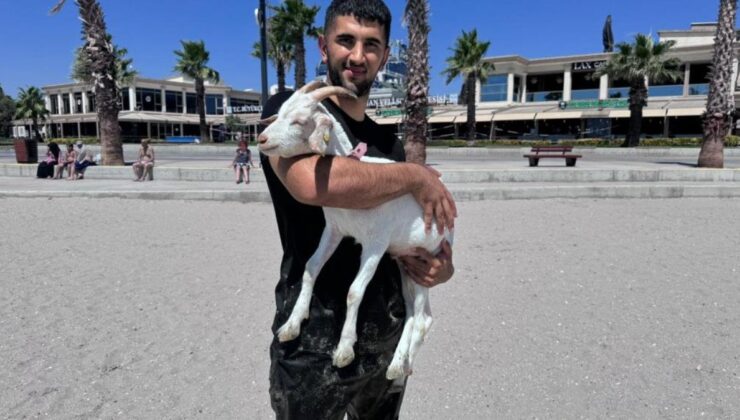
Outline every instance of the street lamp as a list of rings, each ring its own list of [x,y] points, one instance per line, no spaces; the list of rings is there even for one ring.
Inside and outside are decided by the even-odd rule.
[[[267,52],[266,21],[266,0],[259,0],[259,8],[255,10],[255,15],[260,32],[260,37],[261,73],[261,102],[263,107],[265,106],[268,98]]]

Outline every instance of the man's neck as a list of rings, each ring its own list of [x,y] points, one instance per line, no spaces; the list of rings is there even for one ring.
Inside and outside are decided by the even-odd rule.
[[[349,116],[356,121],[363,121],[365,117],[365,113],[367,106],[369,95],[365,95],[356,99],[334,96],[331,97],[332,101]]]

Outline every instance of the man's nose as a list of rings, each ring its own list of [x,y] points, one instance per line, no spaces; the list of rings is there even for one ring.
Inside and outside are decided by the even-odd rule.
[[[364,48],[363,44],[358,42],[355,45],[351,51],[349,56],[350,64],[364,64],[365,60]]]

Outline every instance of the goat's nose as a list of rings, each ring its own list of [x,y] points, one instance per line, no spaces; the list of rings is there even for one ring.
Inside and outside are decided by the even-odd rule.
[[[257,140],[259,144],[263,144],[267,142],[268,138],[264,134],[260,134],[257,139]]]

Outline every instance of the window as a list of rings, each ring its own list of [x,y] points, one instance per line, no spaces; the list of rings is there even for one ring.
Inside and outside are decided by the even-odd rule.
[[[211,115],[224,115],[223,102],[223,95],[206,95],[206,114]]]
[[[88,113],[92,113],[96,112],[96,102],[94,93],[92,91],[88,91],[87,93],[88,101]]]
[[[689,95],[708,95],[709,88],[710,64],[706,63],[691,63],[689,69]]]
[[[71,111],[70,106],[70,101],[69,94],[62,94],[62,100],[63,108],[62,113],[65,114],[70,114]]]
[[[123,87],[120,91],[120,96],[121,110],[124,111],[129,111],[131,110],[131,106],[129,92],[129,88],[127,87]]]
[[[488,78],[486,82],[481,85],[481,102],[485,102],[506,101],[507,99],[508,75],[496,75]]]
[[[152,89],[136,88],[136,109],[146,111],[162,111],[161,90]]]
[[[183,96],[182,92],[170,91],[166,91],[165,94],[166,109],[168,113],[183,113]]]
[[[197,95],[194,93],[187,93],[186,96],[186,101],[187,113],[190,114],[197,114]]]
[[[81,92],[77,92],[73,94],[73,101],[74,99],[73,105],[74,113],[78,114],[83,113],[83,107],[82,94]]]
[[[54,94],[50,96],[50,100],[51,108],[50,112],[54,115],[58,115],[60,113],[59,110],[58,95]]]

